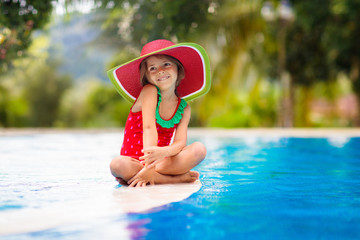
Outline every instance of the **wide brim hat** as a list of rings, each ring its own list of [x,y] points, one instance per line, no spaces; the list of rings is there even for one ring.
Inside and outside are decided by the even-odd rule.
[[[109,70],[107,71],[108,76],[122,97],[133,103],[140,94],[142,87],[140,80],[140,73],[139,68],[142,61],[150,56],[155,55],[162,54],[171,56],[179,60],[182,64],[185,70],[185,75],[177,89],[178,96],[187,101],[192,100],[207,93],[209,90],[211,85],[210,70],[210,63],[209,58],[205,50],[200,45],[193,43],[185,43],[175,44],[171,41],[160,39],[147,43],[142,49],[140,57],[134,59],[126,63]]]

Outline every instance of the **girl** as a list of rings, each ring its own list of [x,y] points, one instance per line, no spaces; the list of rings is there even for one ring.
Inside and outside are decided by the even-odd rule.
[[[107,73],[121,95],[133,102],[125,127],[123,144],[120,155],[112,160],[110,164],[111,172],[121,184],[128,184],[132,187],[141,187],[151,184],[195,182],[199,177],[199,172],[189,171],[199,164],[206,156],[206,148],[202,143],[196,142],[186,147],[188,125],[190,120],[191,110],[184,99],[189,100],[204,94],[208,91],[210,86],[209,69],[209,61],[205,51],[198,44],[175,44],[166,40],[155,40],[145,45],[142,50],[141,57],[113,69]],[[134,79],[140,79],[141,85],[135,83]]]

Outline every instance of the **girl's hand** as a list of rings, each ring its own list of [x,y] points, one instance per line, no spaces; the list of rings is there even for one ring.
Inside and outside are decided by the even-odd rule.
[[[132,178],[127,182],[129,185],[129,187],[144,187],[149,183],[152,185],[154,185],[154,178],[155,168],[144,167],[141,171],[140,171]]]
[[[141,159],[139,160],[144,161],[146,167],[152,168],[156,166],[155,165],[161,161],[163,161],[169,155],[166,147],[165,147],[151,146],[153,147],[148,147],[143,149],[142,151],[144,154],[145,155],[139,158]]]

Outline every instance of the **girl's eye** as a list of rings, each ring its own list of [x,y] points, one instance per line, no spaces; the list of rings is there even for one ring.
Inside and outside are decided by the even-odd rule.
[[[164,63],[164,65],[165,67],[170,66],[171,66],[171,63],[169,62],[168,62]]]
[[[151,72],[152,72],[156,70],[156,68],[155,67],[151,67],[148,69],[150,73]]]

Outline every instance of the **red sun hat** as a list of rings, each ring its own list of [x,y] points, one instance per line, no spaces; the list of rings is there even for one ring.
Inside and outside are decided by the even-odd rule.
[[[185,70],[185,75],[177,89],[177,92],[180,97],[187,101],[194,99],[205,94],[209,91],[211,85],[210,72],[210,63],[209,58],[205,50],[200,45],[193,43],[185,43],[175,44],[169,40],[159,39],[150,42],[143,46],[140,57],[134,59],[124,64],[111,69],[107,72],[108,76],[116,88],[120,95],[129,101],[134,102],[139,95],[143,86],[140,84],[140,75],[139,66],[142,61],[152,55],[162,54],[171,56],[179,60],[182,64]]]

